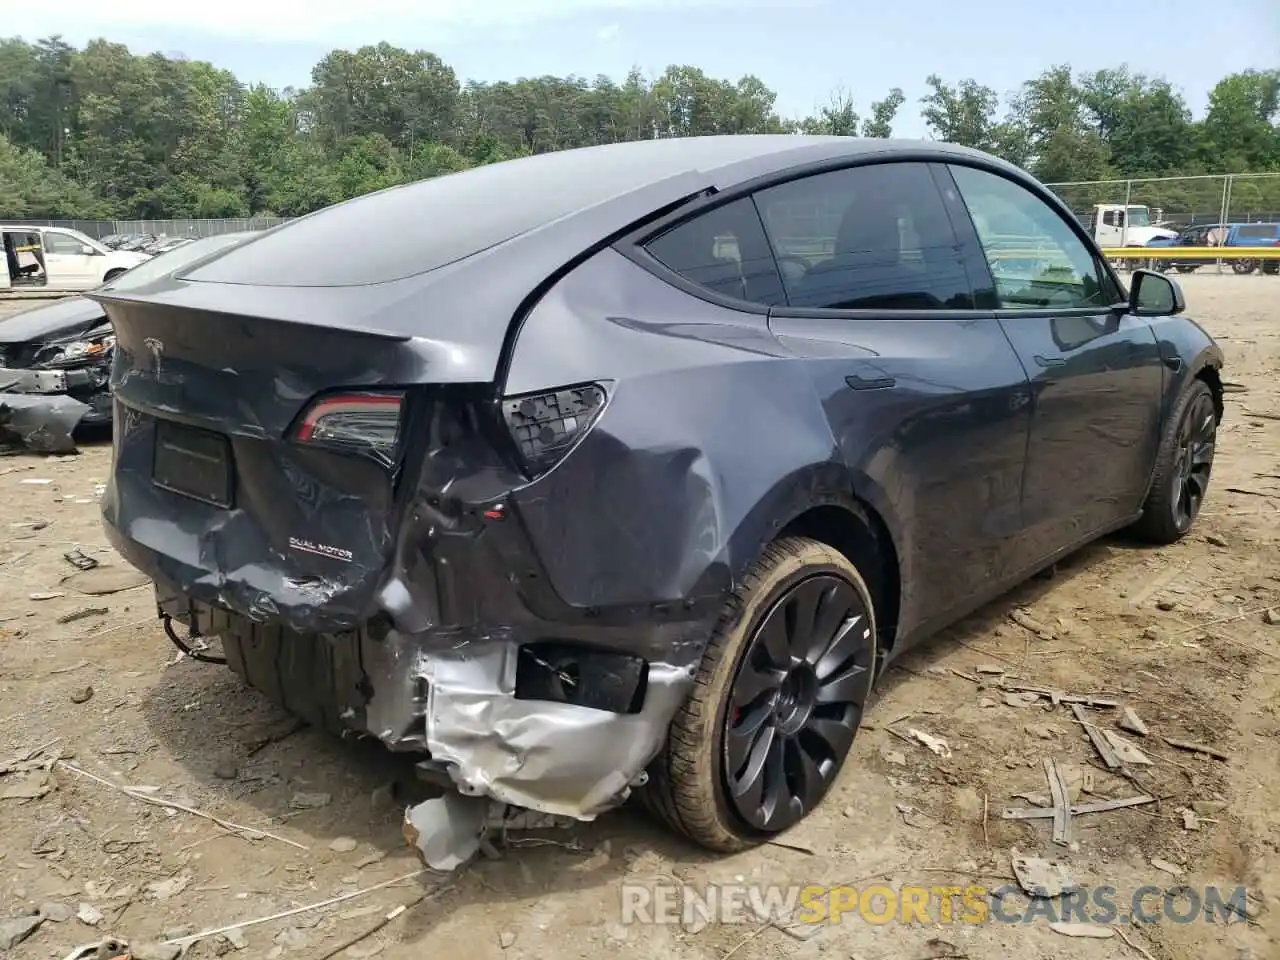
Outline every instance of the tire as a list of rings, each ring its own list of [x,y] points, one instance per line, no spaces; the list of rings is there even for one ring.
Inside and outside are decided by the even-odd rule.
[[[1197,269],[1197,265],[1182,265],[1180,264],[1175,267],[1178,273],[1189,274],[1193,272]]]
[[[1262,264],[1262,273],[1266,275],[1275,275],[1280,274],[1280,261],[1267,261]]]
[[[1166,545],[1178,541],[1190,531],[1208,490],[1216,440],[1217,418],[1212,392],[1206,383],[1195,378],[1178,398],[1165,426],[1161,439],[1151,486],[1144,504],[1142,517],[1132,528],[1135,536],[1152,543]]]
[[[1231,263],[1232,268],[1235,273],[1239,275],[1247,275],[1252,273],[1257,267],[1259,261],[1253,260],[1236,260]]]
[[[821,802],[836,779],[853,742],[874,677],[876,634],[871,595],[862,576],[849,560],[830,546],[804,538],[784,538],[767,546],[731,594],[715,626],[697,672],[694,693],[673,719],[664,749],[654,761],[640,799],[670,827],[702,846],[720,852],[735,852],[761,843],[799,822]],[[808,643],[803,641],[806,603],[813,603]],[[754,799],[748,781],[759,785],[759,804]],[[834,638],[828,647],[821,638]]]

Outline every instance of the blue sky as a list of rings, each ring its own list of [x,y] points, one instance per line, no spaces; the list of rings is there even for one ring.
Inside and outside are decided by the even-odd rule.
[[[75,44],[97,35],[126,43],[138,52],[179,53],[232,69],[243,81],[305,86],[312,65],[329,49],[385,40],[404,47],[432,49],[463,77],[490,81],[538,74],[624,75],[633,64],[654,75],[671,63],[690,63],[722,78],[754,73],[778,92],[778,110],[789,117],[810,113],[839,86],[854,93],[861,112],[895,85],[908,95],[894,132],[901,136],[924,136],[918,105],[926,76],[934,71],[950,82],[970,76],[1004,94],[1051,64],[1069,63],[1078,71],[1127,63],[1133,70],[1165,76],[1183,91],[1197,116],[1202,113],[1209,88],[1227,71],[1280,66],[1280,0],[1136,0],[1098,5],[1060,0],[524,0],[231,0],[208,5],[194,0],[57,0],[47,3],[8,3],[0,32],[29,39],[59,33]]]

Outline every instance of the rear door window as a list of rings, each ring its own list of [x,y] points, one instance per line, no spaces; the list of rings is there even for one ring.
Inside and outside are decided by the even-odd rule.
[[[886,163],[861,166],[810,176],[759,191],[754,197],[785,282],[788,305],[799,308],[902,310],[973,309],[974,297],[944,202],[927,165],[919,163]]]
[[[1274,224],[1255,224],[1242,226],[1238,230],[1239,237],[1243,239],[1261,239],[1274,240],[1277,236],[1277,226]]]
[[[726,297],[767,305],[784,303],[782,282],[754,204],[748,197],[711,210],[679,225],[650,241],[646,246],[647,251],[662,264],[690,282]]]

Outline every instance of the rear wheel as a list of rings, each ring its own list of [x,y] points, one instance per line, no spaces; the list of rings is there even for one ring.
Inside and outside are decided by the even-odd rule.
[[[705,847],[728,852],[758,844],[798,823],[818,805],[834,783],[852,744],[873,679],[876,648],[874,614],[869,590],[855,566],[832,547],[804,538],[786,538],[769,545],[732,594],[712,634],[697,674],[695,692],[673,721],[663,753],[655,761],[643,795],[648,805],[674,828]]]
[[[1217,415],[1212,393],[1207,384],[1198,379],[1192,381],[1177,401],[1162,438],[1152,483],[1142,516],[1133,531],[1142,538],[1154,543],[1169,544],[1181,539],[1191,529],[1207,492],[1215,452]]]
[[[1236,274],[1245,275],[1252,273],[1257,269],[1258,261],[1250,259],[1232,261],[1231,267]]]

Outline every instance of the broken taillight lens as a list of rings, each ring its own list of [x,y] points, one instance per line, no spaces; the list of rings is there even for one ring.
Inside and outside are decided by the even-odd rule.
[[[307,410],[294,432],[294,440],[303,444],[322,447],[344,453],[369,456],[386,463],[394,463],[400,441],[404,396],[402,392],[345,392],[321,397]]]
[[[510,397],[503,399],[503,414],[526,472],[532,477],[544,474],[563,458],[574,444],[588,431],[603,409],[606,397],[603,387],[597,384],[588,384]]]

